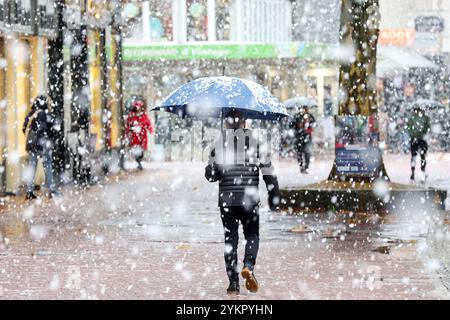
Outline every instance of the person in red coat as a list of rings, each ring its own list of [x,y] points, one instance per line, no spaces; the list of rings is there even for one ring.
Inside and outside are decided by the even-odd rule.
[[[148,132],[153,135],[153,127],[152,123],[150,119],[146,113],[146,109],[144,101],[134,101],[131,111],[127,119],[126,126],[126,133],[129,142],[129,146],[136,161],[137,161],[139,170],[143,169],[142,165],[142,161],[144,157],[144,153],[148,148]]]

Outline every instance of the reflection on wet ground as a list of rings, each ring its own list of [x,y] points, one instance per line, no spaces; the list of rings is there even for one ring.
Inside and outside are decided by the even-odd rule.
[[[63,197],[51,200],[41,200],[32,204],[13,199],[3,205],[0,216],[0,298],[55,298],[110,299],[121,298],[144,299],[188,298],[199,299],[210,298],[227,299],[224,293],[227,283],[223,262],[223,242],[222,227],[216,202],[217,188],[203,180],[203,166],[196,164],[151,164],[156,167],[141,173],[120,176],[118,181],[107,181],[86,191],[68,188]],[[240,299],[316,299],[365,298],[398,299],[449,298],[448,284],[449,242],[448,218],[444,213],[428,212],[402,212],[385,216],[350,213],[344,215],[336,213],[292,215],[269,211],[264,205],[261,210],[261,247],[256,271],[263,287],[257,295],[246,293],[244,287]],[[239,253],[242,258],[242,244]]]

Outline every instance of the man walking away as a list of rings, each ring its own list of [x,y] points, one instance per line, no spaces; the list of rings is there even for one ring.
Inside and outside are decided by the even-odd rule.
[[[421,163],[421,170],[423,174],[422,182],[425,182],[427,178],[426,169],[426,154],[428,149],[428,145],[425,139],[426,135],[429,133],[431,127],[430,124],[430,119],[425,113],[419,106],[415,106],[411,114],[407,119],[406,123],[406,127],[410,137],[411,164],[411,181],[415,181],[415,167],[417,154],[420,153]]]
[[[36,168],[37,168],[38,159],[42,157],[45,176],[45,185],[48,191],[49,191],[48,196],[50,198],[57,194],[53,179],[53,164],[52,153],[53,143],[51,137],[51,129],[53,125],[52,117],[49,108],[48,98],[40,94],[33,103],[29,113],[25,118],[22,130],[26,137],[26,150],[29,156],[28,170],[26,178],[27,182],[27,190],[26,199],[31,200],[36,199],[36,195],[34,193]]]
[[[272,210],[277,210],[280,202],[279,186],[270,159],[263,159],[259,151],[259,144],[252,136],[252,132],[245,129],[245,117],[243,113],[236,111],[230,111],[226,116],[226,130],[211,150],[209,162],[205,169],[205,178],[211,182],[219,181],[219,204],[225,237],[225,250],[224,254],[226,269],[229,280],[228,294],[239,294],[240,290],[237,258],[239,221],[241,222],[246,241],[244,263],[241,274],[245,281],[246,288],[251,292],[257,292],[259,286],[254,273],[254,269],[259,248],[259,210],[260,202],[258,189],[259,181],[259,171],[261,171],[269,193],[269,205]]]
[[[315,124],[315,119],[309,112],[307,106],[302,106],[299,113],[295,116],[294,120],[293,125],[295,132],[295,144],[297,155],[297,159],[299,163],[301,173],[307,174],[309,167],[311,154],[312,136],[313,128]]]

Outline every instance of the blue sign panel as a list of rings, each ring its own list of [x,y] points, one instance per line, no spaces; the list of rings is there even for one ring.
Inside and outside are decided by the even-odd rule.
[[[335,145],[337,173],[341,175],[352,176],[367,176],[376,174],[380,163],[381,157],[378,145],[378,130],[375,115],[370,117],[358,116],[348,116],[336,117],[336,145]]]
[[[379,163],[379,150],[376,148],[368,148],[353,146],[346,146],[348,147],[336,148],[336,162],[337,170],[339,174],[350,175],[368,175],[376,173]]]

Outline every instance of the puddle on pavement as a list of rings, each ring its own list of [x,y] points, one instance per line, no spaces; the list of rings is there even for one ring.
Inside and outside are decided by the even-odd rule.
[[[445,216],[447,217],[444,217],[443,222],[445,225],[450,225],[450,217],[449,216]]]
[[[30,230],[29,226],[22,222],[18,221],[13,221],[15,222],[10,222],[2,224],[0,224],[0,242],[3,241],[4,243],[5,239],[13,240],[23,238],[28,235]]]
[[[397,258],[401,258],[406,259],[415,257],[417,254],[417,250],[415,245],[409,245],[405,246],[396,246],[391,248],[391,250],[390,255]]]
[[[390,254],[391,248],[391,246],[379,246],[372,250],[374,252],[380,253],[383,254]]]
[[[191,245],[183,244],[181,245],[177,245],[176,248],[178,250],[188,250],[192,249],[192,246]]]
[[[336,229],[328,228],[326,229],[321,231],[321,235],[320,233],[321,238],[330,239],[345,239],[345,235],[348,234],[350,234],[350,232],[340,229]]]
[[[285,235],[290,234],[294,237],[313,233],[319,239],[332,239],[369,242],[373,245],[368,248],[372,252],[389,255],[401,258],[411,258],[417,254],[417,247],[419,243],[426,240],[429,235],[437,216],[433,213],[412,212],[404,213],[392,214],[384,216],[373,214],[362,213],[356,214],[357,213],[335,214],[330,212],[328,213],[308,213],[288,216],[280,214],[271,216],[271,230],[281,230]],[[449,223],[449,216],[442,215],[441,223]]]
[[[296,226],[290,229],[289,232],[298,233],[310,233],[314,231],[307,226],[299,225],[300,226]]]

